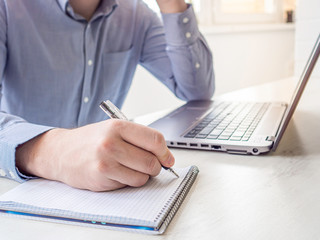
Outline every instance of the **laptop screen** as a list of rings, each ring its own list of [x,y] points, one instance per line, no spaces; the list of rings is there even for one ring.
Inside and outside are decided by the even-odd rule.
[[[298,84],[293,95],[280,126],[280,131],[277,135],[277,137],[273,145],[272,150],[275,151],[286,128],[294,112],[306,85],[316,64],[318,58],[320,54],[320,33],[319,35],[307,63],[301,76]]]

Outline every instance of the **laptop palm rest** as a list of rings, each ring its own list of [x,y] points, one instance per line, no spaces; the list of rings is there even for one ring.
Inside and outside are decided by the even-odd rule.
[[[179,108],[162,118],[156,121],[149,125],[149,126],[158,130],[164,134],[165,138],[169,140],[177,138],[177,135],[181,135],[186,132],[186,130],[200,119],[207,112],[210,107],[212,103],[211,101],[191,101]]]
[[[286,105],[284,104],[278,103],[280,104],[273,104],[265,115],[260,124],[260,127],[256,129],[256,134],[261,135],[267,135],[275,137],[279,127],[281,121],[283,116],[286,109]]]

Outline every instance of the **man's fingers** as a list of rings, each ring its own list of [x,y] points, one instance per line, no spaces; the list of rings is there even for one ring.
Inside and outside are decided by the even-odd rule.
[[[148,151],[154,154],[161,163],[163,165],[167,167],[173,166],[175,160],[174,157],[166,145],[163,135],[159,132],[151,128],[131,122],[118,120],[117,122],[120,135],[122,139],[132,144]]]
[[[150,175],[142,173],[138,171],[128,168],[125,166],[119,164],[116,169],[113,169],[113,171],[108,172],[108,178],[115,181],[125,185],[136,187],[139,187],[143,185],[148,181]]]
[[[119,149],[117,152],[117,156],[114,160],[118,162],[122,165],[131,169],[153,176],[155,176],[159,174],[161,170],[161,165],[159,161],[156,156],[152,153],[148,151],[141,149],[141,148],[126,142],[121,142],[123,143],[118,143]],[[108,153],[105,154],[108,155]]]
[[[127,185],[111,179],[106,179],[106,176],[104,176],[103,179],[100,180],[99,184],[95,184],[89,188],[90,190],[98,192],[104,191],[108,191],[122,188],[126,186],[128,186]]]

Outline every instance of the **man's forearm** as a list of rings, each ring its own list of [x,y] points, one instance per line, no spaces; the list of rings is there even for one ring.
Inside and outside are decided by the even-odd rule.
[[[183,12],[187,9],[187,5],[184,0],[157,0],[157,2],[159,6],[161,12],[164,13],[176,13]]]
[[[38,136],[19,146],[16,151],[16,165],[20,172],[28,176],[35,176],[42,177],[53,180],[57,180],[57,168],[49,164],[58,164],[57,162],[50,160],[53,156],[52,150],[53,148],[53,144],[56,145],[62,140],[59,137],[59,133],[68,130],[60,129],[53,129]]]

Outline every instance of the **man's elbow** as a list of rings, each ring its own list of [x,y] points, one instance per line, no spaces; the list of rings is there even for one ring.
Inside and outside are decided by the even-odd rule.
[[[213,72],[207,79],[206,84],[201,84],[201,86],[195,86],[194,90],[190,96],[188,97],[187,101],[194,100],[209,100],[213,97],[215,90],[215,78]]]
[[[206,88],[203,89],[203,94],[202,99],[207,100],[212,99],[213,96],[215,91],[215,83],[214,74],[213,76],[209,82]]]

